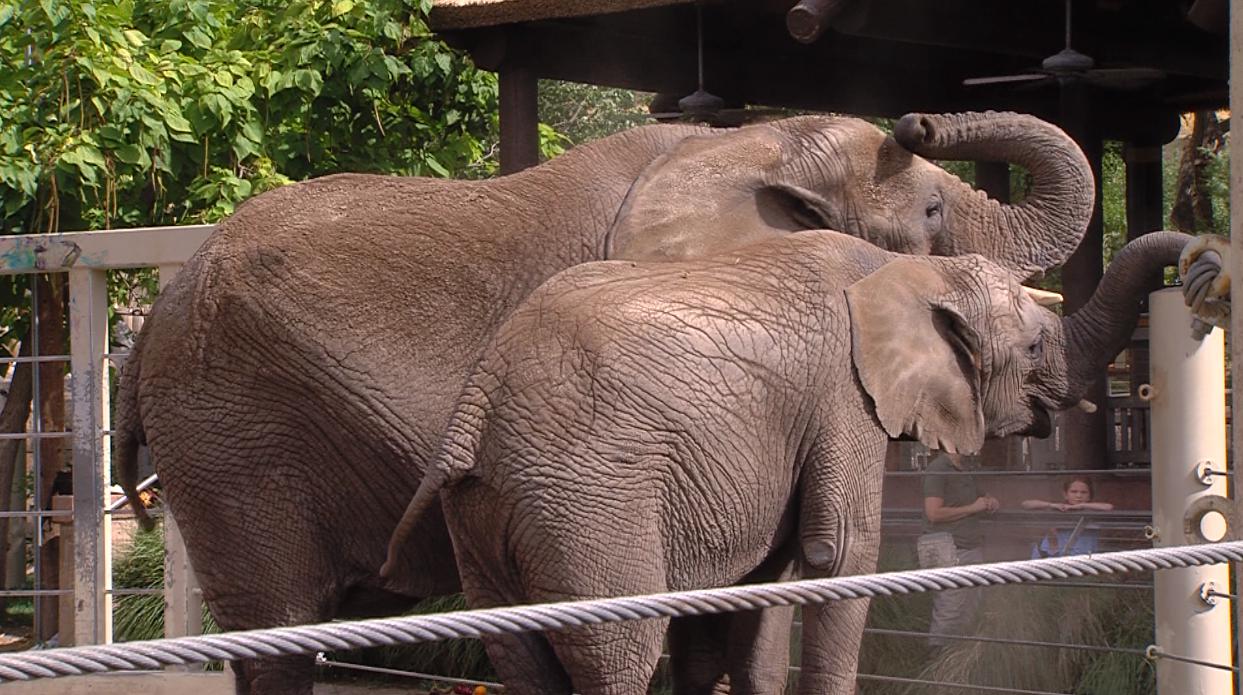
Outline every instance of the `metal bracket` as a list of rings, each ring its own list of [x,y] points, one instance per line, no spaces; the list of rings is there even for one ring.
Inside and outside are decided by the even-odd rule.
[[[1233,505],[1228,498],[1218,495],[1204,495],[1194,500],[1188,507],[1183,520],[1184,543],[1196,543],[1230,541],[1239,540],[1239,532],[1240,528]],[[1221,539],[1208,539],[1201,533],[1201,522],[1206,515],[1214,512],[1220,514],[1226,522],[1226,531]]]
[[[1195,470],[1196,476],[1200,483],[1207,487],[1213,484],[1213,478],[1216,476],[1228,477],[1230,472],[1223,470],[1217,470],[1213,468],[1213,462],[1208,459],[1197,462]]]
[[[1211,607],[1216,605],[1218,598],[1224,598],[1232,601],[1236,598],[1234,594],[1216,591],[1217,587],[1215,581],[1209,581],[1201,584],[1198,592],[1200,600],[1207,606]]]
[[[34,269],[39,270],[66,270],[73,266],[82,253],[82,249],[75,243],[70,241],[37,242],[34,247]]]

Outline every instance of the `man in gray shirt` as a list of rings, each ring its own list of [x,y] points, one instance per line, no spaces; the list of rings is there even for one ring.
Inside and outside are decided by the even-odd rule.
[[[982,543],[983,537],[979,515],[996,511],[1000,506],[995,498],[984,495],[973,476],[963,474],[974,469],[958,454],[939,453],[927,465],[924,480],[924,532],[916,545],[921,568],[930,568],[983,563]],[[973,621],[978,608],[980,592],[976,589],[960,589],[934,592],[929,646],[944,647],[947,641],[936,637],[943,634],[963,634]]]

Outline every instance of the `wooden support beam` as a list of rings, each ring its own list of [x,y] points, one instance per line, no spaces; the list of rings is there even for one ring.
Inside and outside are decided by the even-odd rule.
[[[1162,151],[1159,145],[1139,145],[1128,143],[1124,146],[1123,152],[1126,169],[1126,212],[1128,241],[1141,235],[1163,229],[1163,188]]]
[[[510,61],[501,66],[499,74],[500,120],[500,168],[502,174],[510,174],[537,165],[539,161],[538,109],[537,96],[537,74],[528,67]]]
[[[1108,385],[1103,373],[1086,394],[1086,399],[1099,406],[1093,414],[1076,408],[1062,414],[1061,423],[1067,466],[1071,468],[1091,469],[1104,467],[1108,459],[1105,410],[1107,403]],[[1103,275],[1102,251],[1103,247],[1102,197],[1099,184],[1096,189],[1093,215],[1081,244],[1062,268],[1062,292],[1065,298],[1064,313],[1070,314],[1082,308],[1090,299]],[[1089,161],[1096,181],[1101,181],[1102,159],[1102,143],[1097,137],[1079,135],[1083,129],[1067,128],[1070,133],[1075,134]]]
[[[1011,199],[1010,180],[1010,171],[1009,164],[1004,162],[975,162],[975,187],[987,193],[990,198],[1002,203],[1009,203]]]
[[[787,28],[791,36],[802,43],[814,43],[828,27],[833,19],[847,4],[848,0],[800,0],[786,15]]]
[[[1162,151],[1160,145],[1142,145],[1127,142],[1124,146],[1123,152],[1126,169],[1126,205],[1127,241],[1133,240],[1143,235],[1163,228],[1163,192]],[[1129,366],[1131,395],[1135,396],[1135,388],[1149,380],[1149,351],[1147,345],[1140,344],[1129,347]],[[1146,294],[1160,287],[1163,279],[1161,271],[1154,271],[1148,279]]]

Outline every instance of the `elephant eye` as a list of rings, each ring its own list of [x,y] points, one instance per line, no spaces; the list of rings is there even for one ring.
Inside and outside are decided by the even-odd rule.
[[[1039,361],[1043,356],[1043,334],[1038,334],[1034,341],[1027,346],[1027,355],[1030,360],[1035,361]]]
[[[941,214],[942,208],[942,202],[938,199],[934,199],[928,203],[925,213],[930,218]]]

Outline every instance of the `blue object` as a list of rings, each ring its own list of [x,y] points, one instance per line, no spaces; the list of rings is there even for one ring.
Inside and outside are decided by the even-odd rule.
[[[1040,541],[1033,546],[1031,559],[1095,553],[1099,551],[1099,534],[1097,529],[1084,528],[1069,549],[1066,545],[1072,533],[1072,529],[1056,529],[1056,550],[1052,550],[1050,546],[1050,534],[1046,534]]]

